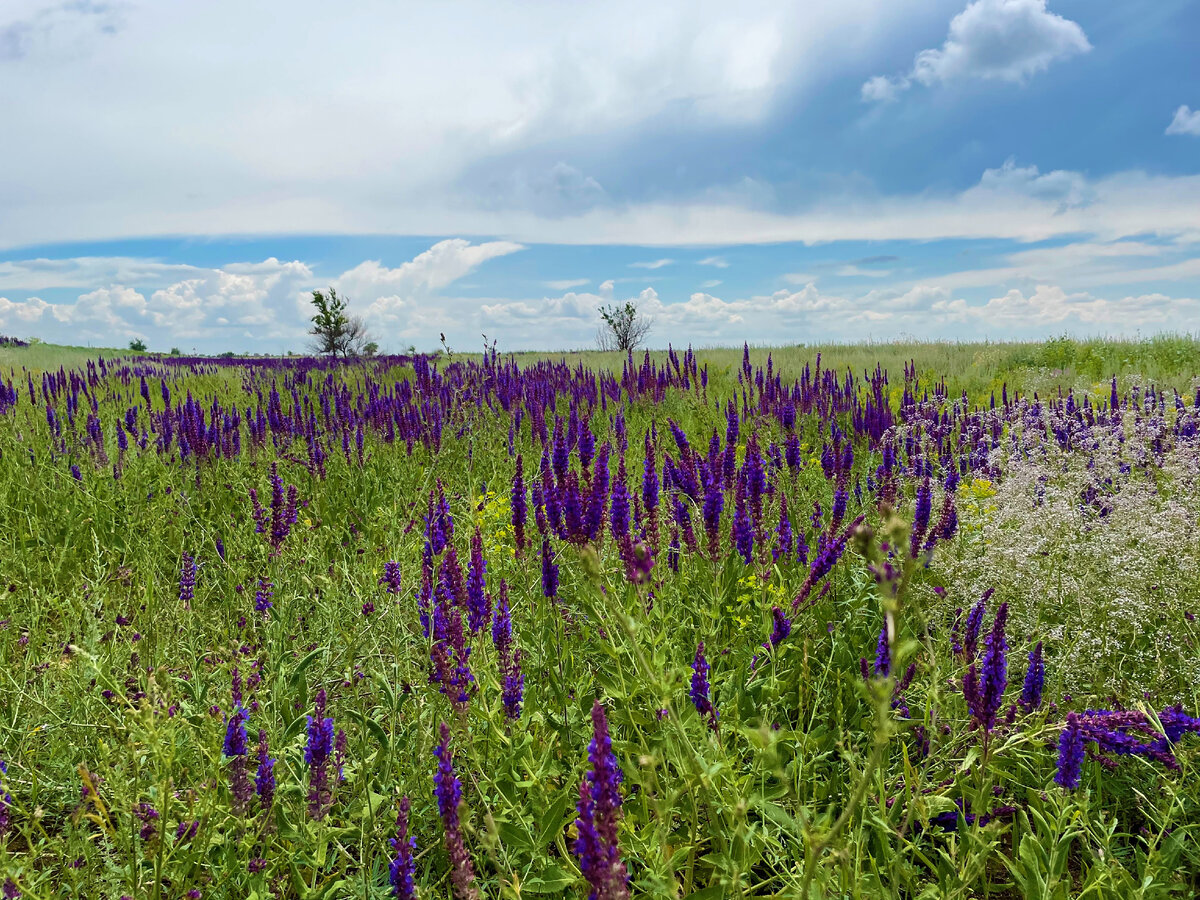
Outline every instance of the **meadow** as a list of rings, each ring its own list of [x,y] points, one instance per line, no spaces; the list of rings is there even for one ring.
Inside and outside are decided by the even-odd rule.
[[[664,351],[641,355],[450,353],[344,361],[140,356],[75,348],[0,345],[0,897],[101,898],[667,897],[1176,898],[1200,891],[1200,672],[1195,615],[1200,604],[1200,340],[1170,335],[1138,341],[1060,339],[1022,344],[891,344]]]

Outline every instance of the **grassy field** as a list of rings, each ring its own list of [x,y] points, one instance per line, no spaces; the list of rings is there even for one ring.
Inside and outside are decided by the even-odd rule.
[[[1166,338],[1005,344],[886,344],[661,352],[634,359],[598,353],[392,357],[341,364],[299,358],[252,361],[127,356],[43,345],[0,350],[0,891],[25,898],[742,897],[1193,897],[1200,886],[1198,599],[1200,595],[1200,340]]]

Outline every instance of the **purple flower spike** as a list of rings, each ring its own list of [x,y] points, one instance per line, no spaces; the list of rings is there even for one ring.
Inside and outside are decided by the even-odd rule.
[[[1057,769],[1053,780],[1063,788],[1070,790],[1078,787],[1080,783],[1081,769],[1085,752],[1083,736],[1079,726],[1077,713],[1068,713],[1067,722],[1060,737]]]
[[[189,609],[194,597],[197,572],[197,568],[194,556],[184,551],[182,555],[179,583],[179,602],[184,609]]]
[[[887,622],[885,621],[879,636],[876,656],[874,664],[874,673],[878,676],[885,678],[889,676],[891,664],[891,649],[889,639]]]
[[[434,780],[439,813],[443,823],[446,850],[450,860],[453,889],[459,900],[477,900],[479,893],[474,884],[475,875],[471,861],[464,844],[460,823],[461,783],[455,774],[452,755],[449,748],[450,734],[448,726],[443,722],[440,727],[441,742],[434,751],[438,764]]]
[[[230,767],[230,782],[234,812],[239,815],[245,812],[253,790],[248,777],[246,757],[248,753],[246,723],[248,715],[239,704],[227,723],[227,729],[223,747],[223,755],[231,760]]]
[[[690,696],[693,704],[700,715],[707,718],[709,726],[715,732],[718,728],[718,713],[711,701],[709,677],[710,666],[705,657],[704,650],[704,642],[699,642],[692,665],[693,672],[691,681]]]
[[[542,546],[542,583],[544,596],[552,598],[557,595],[559,580],[559,567],[553,562],[553,553],[548,539],[543,539]]]
[[[1043,644],[1039,641],[1028,657],[1029,664],[1024,681],[1021,702],[1027,710],[1037,709],[1041,704],[1044,686],[1045,673],[1043,655]]]
[[[416,897],[415,886],[415,863],[416,845],[415,838],[409,834],[409,823],[410,801],[406,795],[400,801],[396,825],[396,837],[389,841],[395,855],[389,864],[389,882],[392,888],[392,896],[401,900],[412,900]]]
[[[258,797],[261,810],[268,814],[272,806],[276,787],[276,779],[274,773],[275,758],[270,758],[266,731],[260,729],[257,753],[258,765],[255,781],[255,791]]]
[[[384,585],[386,592],[395,595],[401,593],[401,571],[398,563],[395,560],[385,563],[384,572],[377,582],[381,585]]]
[[[574,847],[583,874],[591,886],[588,900],[627,900],[629,894],[627,869],[620,857],[617,832],[622,802],[619,789],[622,774],[613,751],[607,720],[603,706],[597,700],[593,706],[592,715],[594,736],[589,748],[590,769],[580,786],[576,825],[578,835]]]
[[[332,793],[329,783],[329,764],[334,748],[334,719],[324,716],[328,696],[322,687],[317,693],[313,715],[307,716],[307,740],[305,752],[305,762],[309,768],[308,812],[311,818],[317,821],[322,820],[332,804]]]
[[[516,648],[512,633],[511,619],[506,582],[501,578],[499,590],[499,599],[492,627],[492,636],[498,659],[501,679],[502,701],[507,718],[514,720],[520,717],[524,683],[524,676],[520,668],[521,652]]]

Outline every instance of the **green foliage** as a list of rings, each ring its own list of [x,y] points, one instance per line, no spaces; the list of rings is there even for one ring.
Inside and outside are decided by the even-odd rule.
[[[987,741],[969,726],[948,624],[932,589],[946,586],[944,560],[904,567],[891,584],[878,581],[882,542],[904,546],[904,516],[873,521],[816,602],[797,616],[792,640],[766,651],[771,605],[788,605],[807,573],[794,559],[757,565],[685,555],[680,571],[649,587],[630,585],[610,539],[597,552],[558,547],[563,580],[558,603],[541,596],[536,555],[515,556],[508,507],[510,414],[484,406],[453,426],[438,449],[389,443],[369,432],[362,464],[332,453],[323,479],[299,462],[304,443],[185,465],[163,453],[129,454],[120,477],[75,444],[65,458],[50,440],[42,407],[19,406],[0,426],[0,757],[7,761],[14,827],[0,843],[0,879],[11,877],[27,897],[227,897],[384,898],[397,797],[412,797],[421,897],[448,897],[447,862],[432,789],[434,728],[451,722],[467,840],[486,898],[586,896],[571,846],[578,784],[585,770],[592,698],[604,698],[625,780],[621,841],[637,897],[1169,898],[1196,895],[1200,801],[1193,748],[1180,744],[1181,773],[1129,759],[1113,770],[1090,762],[1084,789],[1068,795],[1051,783],[1059,714],[1047,709],[1017,713],[1016,726]],[[484,538],[489,586],[507,581],[528,684],[523,717],[508,723],[499,704],[495,651],[482,635],[470,655],[479,689],[461,716],[428,682],[429,648],[417,610],[427,495],[440,477],[452,502],[461,556],[474,524]],[[1158,342],[822,347],[822,365],[859,370],[914,358],[930,383],[945,374],[950,395],[1022,387],[1045,374],[1103,395],[1112,374],[1188,386],[1198,344],[1182,337]],[[222,742],[234,665],[245,683],[252,741],[263,727],[278,761],[279,800],[270,819],[232,814]],[[1193,638],[1160,644],[1156,661],[1075,693],[1071,707],[1142,703],[1142,684],[1196,711]],[[332,815],[319,825],[305,818],[305,721],[318,686],[331,692],[330,714],[348,736],[348,757]],[[315,409],[320,379],[257,375],[251,384],[240,365],[168,378],[170,390],[245,405],[275,385],[290,410],[292,393]],[[698,396],[671,391],[660,407],[643,401],[627,407],[631,471],[641,472],[642,435],[671,417],[693,435],[724,427],[723,412]],[[1030,642],[1045,636],[1049,671],[1074,652],[1070,617],[1095,585],[1082,565],[1053,598],[1056,634],[1011,633],[1010,696],[1015,698]],[[304,500],[293,534],[278,557],[254,528],[246,492],[263,487],[272,460]],[[831,494],[816,457],[826,435],[800,424],[806,465],[787,486],[797,527],[817,500],[828,510]],[[860,678],[859,658],[872,658],[882,626],[892,622],[894,668],[918,664],[905,718],[892,707],[895,677]],[[714,734],[687,701],[689,663],[699,639],[708,647],[721,730]],[[1,360],[34,373],[80,362],[84,353],[44,347],[4,351]],[[334,370],[334,381],[394,385],[413,374],[384,360]],[[733,394],[742,351],[705,351],[712,397]],[[108,424],[124,415],[132,388],[115,382],[94,389]],[[194,602],[177,602],[181,552],[201,560]],[[771,350],[775,370],[795,375],[818,348]],[[404,590],[393,598],[377,583],[387,559],[400,561]],[[965,802],[975,814],[1011,804],[1012,816],[943,824]],[[268,617],[252,611],[257,578],[274,582],[274,607]],[[139,802],[156,806],[159,829],[143,839],[132,813]],[[514,436],[531,472],[533,445],[527,418]],[[1008,559],[993,574],[1001,587],[1025,561]],[[615,438],[606,417],[592,419],[599,441]],[[198,821],[195,838],[175,840],[177,825]],[[777,423],[759,421],[764,441],[780,439]],[[620,366],[610,357],[584,353],[579,362]],[[81,803],[82,765],[96,797]],[[981,525],[964,501],[964,529]],[[157,378],[150,385],[155,412],[162,409]],[[69,460],[84,467],[82,482],[68,475]]]
[[[147,345],[143,339],[139,338],[135,338],[129,342],[129,350],[140,353],[144,353],[147,349]]]

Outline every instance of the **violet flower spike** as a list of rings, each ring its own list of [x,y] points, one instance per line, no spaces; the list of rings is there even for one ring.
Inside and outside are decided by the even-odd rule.
[[[464,844],[460,823],[461,783],[455,773],[452,755],[449,748],[450,734],[448,726],[443,722],[440,726],[441,741],[434,751],[438,764],[435,776],[435,795],[443,825],[446,850],[450,860],[452,886],[458,900],[478,900],[480,894],[474,884],[475,875],[471,861]]]
[[[704,644],[701,640],[698,644],[692,666],[692,675],[689,696],[698,713],[707,719],[710,728],[715,732],[718,728],[718,713],[711,701],[709,677],[710,667],[705,657],[704,650]]]
[[[604,707],[596,700],[592,709],[593,739],[589,747],[590,770],[580,786],[576,825],[578,835],[574,847],[583,875],[592,887],[588,900],[627,900],[629,894],[627,869],[620,856],[617,833],[622,803],[619,787],[623,777],[613,750]]]
[[[416,845],[415,838],[409,832],[410,801],[406,795],[400,801],[396,824],[396,838],[391,838],[389,842],[395,854],[389,864],[389,883],[392,889],[392,896],[401,900],[415,900],[415,865]]]

